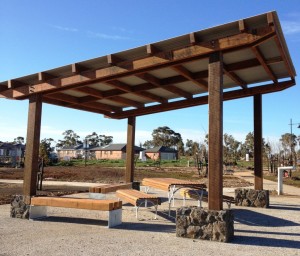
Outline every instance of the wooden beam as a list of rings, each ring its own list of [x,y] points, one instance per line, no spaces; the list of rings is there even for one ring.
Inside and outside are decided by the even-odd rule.
[[[275,38],[275,42],[280,53],[283,58],[284,64],[288,71],[290,76],[293,78],[295,78],[296,74],[295,69],[293,67],[292,62],[291,64],[289,56],[287,56],[285,51],[284,50],[286,47],[285,42],[282,42],[282,41],[279,36],[276,36]]]
[[[8,80],[8,89],[15,89],[21,87],[27,86],[29,85],[25,83],[17,80]]]
[[[127,136],[126,155],[126,164],[125,181],[126,183],[133,182],[134,180],[134,147],[135,137],[136,121],[136,117],[130,117],[128,118],[127,131]]]
[[[247,86],[246,82],[241,79],[240,77],[233,72],[229,72],[227,69],[226,65],[224,63],[223,66],[223,70],[225,75],[227,76],[238,85],[239,85],[246,90]]]
[[[114,54],[109,54],[111,55],[107,55],[107,61],[109,65],[116,65],[117,67],[118,63],[123,62],[125,61]]]
[[[188,80],[192,82],[198,86],[206,91],[208,90],[208,86],[206,81],[201,79],[194,79],[193,73],[188,70],[182,66],[178,65],[179,66],[173,66],[172,69],[179,73],[181,75],[188,79]]]
[[[125,83],[118,80],[113,80],[109,81],[104,82],[109,85],[114,87],[115,88],[119,89],[126,92],[132,92],[133,90],[132,86],[129,85]]]
[[[132,100],[122,97],[118,96],[113,96],[115,97],[110,97],[109,100],[114,101],[118,103],[121,103],[127,106],[132,107],[130,106],[138,108],[144,107],[144,104],[136,101]]]
[[[263,55],[259,49],[258,47],[252,47],[252,50],[256,56],[256,57],[262,66],[265,70],[266,72],[274,83],[278,82],[277,81],[277,79],[275,75],[271,69],[266,63]]]
[[[74,90],[85,93],[91,95],[100,99],[104,98],[103,93],[103,92],[93,88],[89,87],[78,87],[80,88],[75,88]]]
[[[147,46],[146,44],[146,48],[147,54],[152,55],[154,55],[160,52],[161,52],[157,47],[152,44],[148,44]]]
[[[242,33],[246,32],[246,28],[244,20],[239,20],[238,25],[239,23],[239,31]]]
[[[78,74],[85,71],[89,70],[90,69],[86,67],[81,64],[76,63],[72,63],[74,64],[71,64],[71,69],[73,74]]]
[[[39,72],[38,75],[38,81],[43,82],[48,81],[46,80],[50,80],[56,78],[58,78],[48,73],[44,72]]]
[[[111,117],[112,118],[120,119],[129,117],[130,116],[138,116],[157,113],[166,111],[175,110],[183,108],[191,107],[208,104],[208,96],[204,96],[200,97],[197,97],[189,99],[179,100],[175,102],[168,102],[167,104],[163,104],[156,106],[149,106],[135,110],[128,110],[112,114]],[[252,96],[258,94],[264,94],[276,92],[284,90],[291,87],[291,86],[295,85],[295,79],[287,81],[281,82],[275,84],[273,83],[266,85],[237,90],[223,93],[223,100],[232,100]]]
[[[158,78],[148,73],[143,73],[136,76],[148,82],[157,88],[160,88],[178,95],[185,98],[191,98],[192,96],[193,95],[179,88],[172,84],[166,83],[165,84]]]
[[[23,186],[23,190],[24,200],[26,204],[30,204],[30,200],[31,196],[36,195],[36,186],[38,166],[39,151],[40,135],[41,126],[42,106],[42,97],[40,94],[30,95],[29,102],[28,120],[27,131],[27,136],[25,158],[24,179]]]
[[[56,87],[49,83],[39,83],[34,86],[34,91],[30,93],[46,92],[52,90],[62,90],[83,86],[91,83],[102,82],[109,80],[114,80],[122,77],[144,73],[159,68],[168,67],[171,65],[179,65],[185,62],[208,57],[211,53],[216,51],[231,52],[236,49],[245,48],[267,40],[275,35],[275,32],[269,27],[262,27],[257,30],[255,35],[247,33],[243,33],[216,40],[213,46],[210,41],[208,42],[202,42],[196,45],[191,45],[184,47],[181,49],[175,49],[168,52],[159,53],[158,56],[147,56],[147,57],[131,61],[124,61],[121,63],[122,67],[111,66],[99,69],[92,72],[89,75],[75,74],[69,77],[64,77],[60,78],[60,87]],[[119,64],[120,59],[115,55],[108,55],[108,64],[115,65]],[[23,92],[21,93],[13,93],[13,98],[23,98],[29,95]]]
[[[259,94],[254,96],[254,173],[255,177],[254,184],[254,189],[259,190],[263,190],[263,167],[262,160],[263,156],[262,151],[262,141],[263,143],[262,136],[262,96],[263,95]]]
[[[208,99],[209,109],[209,121],[208,158],[209,156],[208,163],[209,170],[208,175],[208,187],[209,191],[208,202],[208,210],[222,210],[223,208],[223,137],[223,78],[222,55],[220,51],[219,53],[215,53],[210,56],[209,64],[208,68],[209,72],[208,82],[209,84],[208,89],[209,95]]]

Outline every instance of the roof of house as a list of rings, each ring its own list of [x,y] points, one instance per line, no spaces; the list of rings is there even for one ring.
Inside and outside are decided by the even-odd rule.
[[[107,146],[101,147],[97,147],[90,150],[94,151],[126,151],[126,145],[128,144],[123,143],[121,144],[111,144]],[[142,151],[145,149],[137,146],[134,146],[134,150],[137,151]]]
[[[0,142],[0,148],[3,149],[13,149],[18,148],[25,149],[25,145],[21,144],[15,144],[7,142]]]
[[[145,150],[146,153],[156,153],[160,152],[167,153],[177,153],[178,151],[172,148],[167,147],[163,146],[159,146],[157,147],[156,147],[148,149]]]

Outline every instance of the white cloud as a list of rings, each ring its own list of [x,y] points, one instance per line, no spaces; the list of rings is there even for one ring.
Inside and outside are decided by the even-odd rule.
[[[281,22],[283,31],[286,35],[296,34],[300,33],[300,22],[296,21],[283,21]]]
[[[62,31],[73,32],[78,32],[79,30],[75,28],[65,27],[57,25],[51,25],[51,27],[55,28]]]
[[[126,37],[118,35],[111,35],[103,33],[94,32],[90,31],[87,31],[87,35],[91,37],[99,38],[103,39],[116,40],[128,40],[131,38],[127,37]]]

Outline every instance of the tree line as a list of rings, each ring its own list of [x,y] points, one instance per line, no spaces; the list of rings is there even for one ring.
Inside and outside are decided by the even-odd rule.
[[[146,141],[140,144],[141,147],[148,148],[163,146],[176,149],[178,152],[179,156],[207,158],[208,156],[208,134],[206,134],[202,141],[195,141],[188,139],[184,142],[180,133],[176,132],[167,126],[162,126],[152,130],[152,139]],[[270,142],[266,142],[264,138],[262,144],[263,153],[264,157],[276,159],[279,161],[284,161],[284,164],[295,164],[300,157],[300,152],[299,148],[300,144],[300,135],[296,136],[295,134],[286,133],[281,136],[278,143]],[[248,154],[250,158],[253,157],[254,151],[254,132],[249,132],[246,136],[244,142],[236,140],[232,135],[225,133],[223,136],[223,157],[224,163],[235,163],[239,160],[245,158],[246,154]],[[111,144],[113,141],[113,136],[101,135],[94,132],[88,135],[82,141],[80,138],[73,130],[66,130],[62,135],[64,136],[62,140],[58,140],[55,147],[59,149],[62,148],[69,147],[87,143],[89,147],[103,146]],[[55,141],[51,138],[44,138],[40,144],[40,155],[45,157],[54,151],[53,142]],[[14,143],[24,144],[24,137],[18,137],[14,139]]]

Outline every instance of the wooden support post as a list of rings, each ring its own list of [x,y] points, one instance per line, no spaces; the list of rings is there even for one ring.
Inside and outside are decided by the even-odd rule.
[[[128,120],[127,133],[127,137],[126,156],[126,165],[125,182],[133,182],[134,176],[134,149],[135,135],[136,117],[129,117]]]
[[[210,55],[209,63],[208,68],[208,90],[209,94],[208,98],[209,108],[209,140],[208,149],[209,147],[208,156],[209,157],[208,162],[209,173],[208,175],[209,179],[208,184],[209,193],[208,200],[208,210],[222,210],[223,208],[222,198],[223,192],[223,69],[222,52],[217,52]]]
[[[27,128],[27,136],[25,156],[25,161],[24,178],[23,187],[24,201],[29,204],[31,196],[36,195],[36,186],[38,167],[39,148],[40,138],[41,121],[42,111],[42,96],[37,94],[30,96],[29,101],[28,121]]]
[[[254,173],[255,177],[254,184],[254,189],[259,190],[263,190],[263,175],[262,154],[262,95],[260,94],[258,95],[254,95]]]

